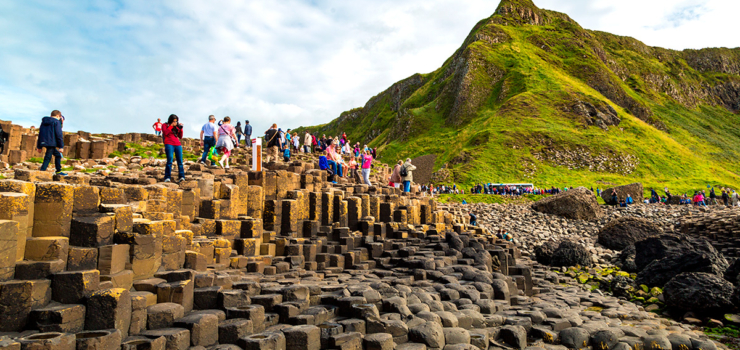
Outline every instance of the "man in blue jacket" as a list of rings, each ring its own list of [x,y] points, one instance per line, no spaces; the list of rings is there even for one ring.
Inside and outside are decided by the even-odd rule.
[[[247,148],[251,148],[252,142],[251,144],[252,127],[249,122],[249,120],[246,120],[245,123],[244,129],[244,133],[246,140],[246,144]]]
[[[45,150],[45,156],[40,170],[45,172],[51,161],[52,156],[54,155],[56,172],[57,175],[66,176],[67,174],[62,172],[61,162],[64,145],[64,138],[62,130],[62,115],[60,111],[53,110],[50,117],[44,117],[41,124],[37,141],[37,148],[40,153],[43,147]]]

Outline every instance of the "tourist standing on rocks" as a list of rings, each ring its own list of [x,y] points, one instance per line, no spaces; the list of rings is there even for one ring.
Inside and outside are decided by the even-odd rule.
[[[342,177],[342,162],[341,155],[337,154],[335,146],[332,144],[334,140],[329,139],[327,142],[326,155],[327,161],[333,172],[337,177]],[[332,181],[335,183],[337,181]]]
[[[617,193],[615,189],[613,189],[611,195],[611,199],[614,204],[614,205],[618,205],[619,203],[618,197]]]
[[[156,120],[158,121],[153,124],[153,128],[156,136],[162,136],[162,126],[161,119],[159,118]]]
[[[413,171],[417,169],[411,162],[411,158],[407,158],[399,173],[402,179],[404,188],[404,192],[410,192],[411,188],[411,183],[413,180]]]
[[[234,140],[235,136],[234,127],[230,123],[230,117],[226,116],[223,120],[223,122],[218,131],[218,139],[216,147],[222,155],[221,159],[219,160],[219,164],[222,168],[229,169],[229,158],[232,151],[234,147]]]
[[[237,122],[237,124],[235,128],[236,137],[237,139],[237,143],[236,147],[239,147],[243,133],[241,122]]]
[[[721,196],[724,206],[729,207],[729,194],[723,189],[721,193]]]
[[[314,143],[313,141],[313,137],[307,129],[305,136],[304,137],[304,152],[307,153],[312,153],[313,151],[312,147]]]
[[[179,122],[179,118],[176,114],[171,114],[168,119],[167,124],[162,125],[161,129],[167,161],[165,169],[164,182],[170,182],[173,159],[175,156],[178,166],[178,182],[183,181],[185,176],[183,161],[183,154],[181,140],[183,136],[183,126]]]
[[[299,151],[300,147],[300,138],[298,134],[299,133],[293,133],[292,139],[293,141],[294,150],[297,152]]]
[[[249,119],[245,121],[244,129],[245,141],[247,148],[251,148],[252,144],[251,139],[252,131],[252,127],[249,123]]]
[[[60,111],[56,110],[51,112],[51,117],[44,117],[39,128],[39,133],[37,141],[37,151],[40,153],[44,147],[45,149],[44,159],[40,171],[46,171],[51,161],[52,156],[54,157],[56,173],[57,175],[66,176],[68,175],[62,172],[61,162],[64,145],[64,138],[62,130],[62,123],[63,117]]]
[[[279,132],[276,124],[272,124],[272,125],[265,133],[266,146],[268,150],[266,160],[268,163],[272,160],[273,161],[277,161],[279,144]]]
[[[361,170],[362,174],[363,182],[369,186],[373,186],[372,185],[369,178],[373,158],[370,154],[369,150],[366,149],[361,157]]]
[[[216,145],[216,141],[218,137],[218,127],[215,123],[216,119],[214,115],[210,115],[208,119],[208,123],[204,124],[201,131],[200,136],[200,143],[203,148],[203,153],[201,158],[200,163],[205,164],[206,160],[211,148]]]
[[[713,205],[717,205],[718,204],[717,200],[717,196],[715,192],[714,188],[713,186],[710,190],[710,196],[709,194],[710,201],[709,203]]]
[[[400,174],[400,171],[403,163],[400,159],[395,166],[389,180],[389,186],[396,188],[399,188],[402,181]]]
[[[732,206],[740,206],[740,197],[736,191],[734,190],[732,190],[732,197],[731,195],[732,202]]]

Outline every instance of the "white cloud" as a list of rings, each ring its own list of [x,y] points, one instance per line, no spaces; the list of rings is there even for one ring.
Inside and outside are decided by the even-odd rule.
[[[149,130],[154,120],[175,113],[187,124],[188,135],[195,136],[208,115],[229,116],[237,120],[249,119],[258,134],[274,121],[285,128],[329,122],[344,110],[363,105],[369,98],[399,80],[418,72],[427,73],[439,67],[459,46],[475,23],[495,12],[496,1],[413,0],[299,1],[230,1],[208,2],[193,0],[146,2],[95,1],[92,5],[81,2],[11,0],[0,3],[0,118],[31,126],[53,109],[60,109],[68,119],[65,128],[114,133]],[[617,4],[608,0],[535,0],[538,6],[568,13],[585,27],[636,37],[648,44],[678,49],[711,46],[740,46],[732,24],[740,5],[727,1],[621,1]]]

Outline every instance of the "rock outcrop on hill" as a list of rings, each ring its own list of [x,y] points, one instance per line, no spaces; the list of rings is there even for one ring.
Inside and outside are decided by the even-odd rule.
[[[644,195],[642,183],[634,183],[632,184],[608,188],[601,191],[601,197],[607,205],[616,205],[627,198],[629,194],[635,203],[642,203]],[[616,191],[618,199],[615,203],[612,198],[612,191]]]
[[[740,92],[740,49],[709,49],[677,51],[648,46],[636,39],[585,29],[565,14],[538,8],[532,1],[503,0],[493,14],[477,23],[456,51],[435,71],[425,74],[415,74],[396,83],[369,99],[364,106],[345,112],[329,123],[307,129],[323,134],[340,135],[345,131],[351,138],[378,148],[382,159],[387,162],[429,154],[437,154],[437,167],[447,164],[448,182],[527,182],[569,187],[571,183],[553,183],[552,173],[564,174],[558,178],[577,178],[582,183],[597,184],[607,172],[614,181],[627,182],[645,174],[659,174],[666,179],[691,177],[704,182],[740,185],[735,174],[728,170],[737,166],[730,160],[740,158],[740,137],[730,132],[740,121],[737,115]],[[686,146],[705,142],[726,155],[718,158],[707,150]],[[455,162],[464,153],[482,161]],[[712,133],[705,133],[703,125],[712,125]],[[635,192],[632,197],[637,201],[643,194]],[[693,164],[706,164],[711,170]]]

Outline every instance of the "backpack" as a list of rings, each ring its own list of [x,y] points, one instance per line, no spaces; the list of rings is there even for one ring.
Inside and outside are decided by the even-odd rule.
[[[408,173],[405,165],[403,165],[400,170],[399,173],[399,174],[401,177],[405,177],[408,176]]]

